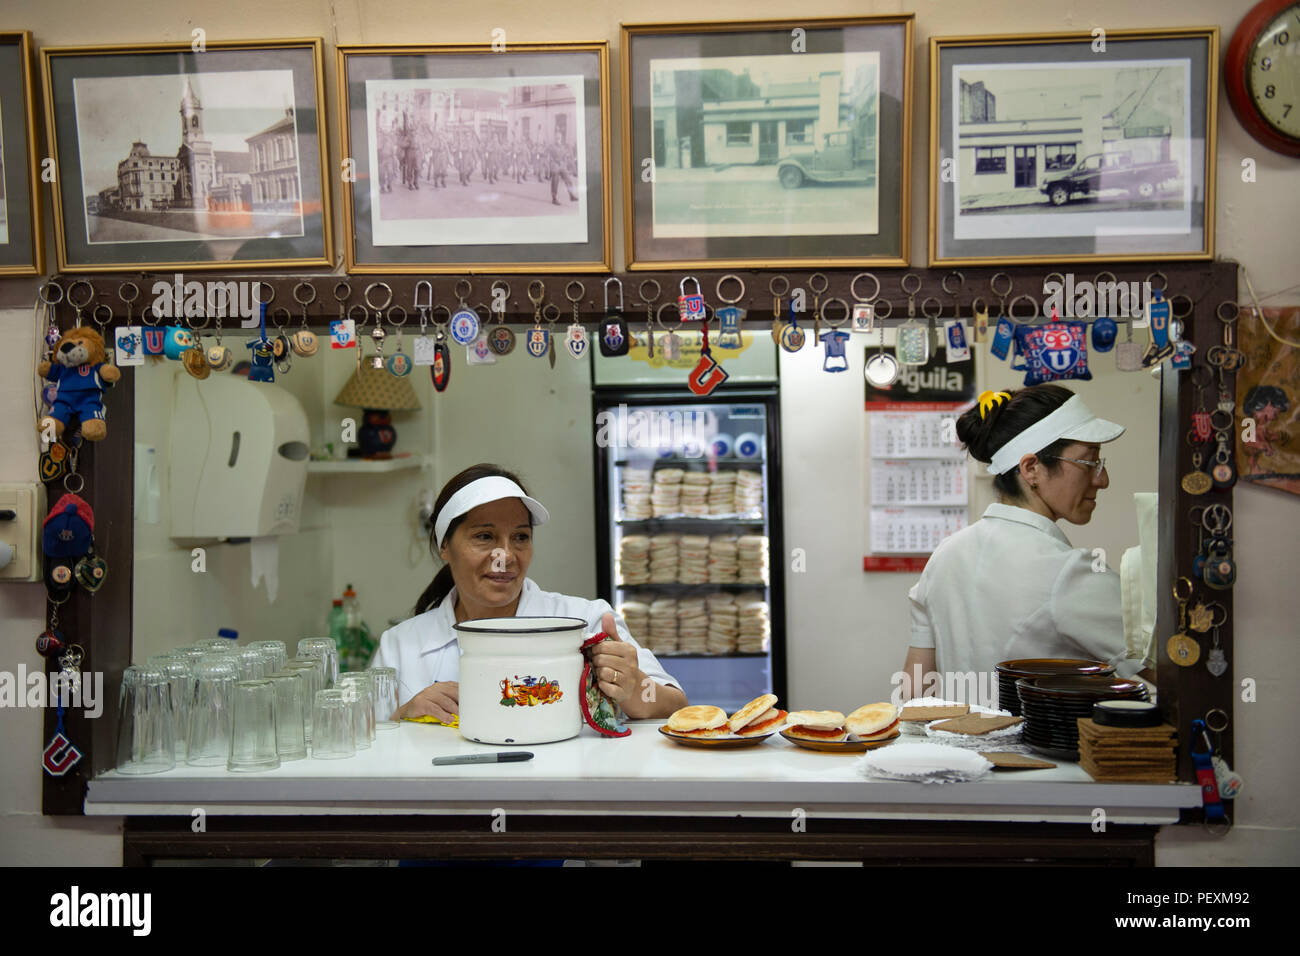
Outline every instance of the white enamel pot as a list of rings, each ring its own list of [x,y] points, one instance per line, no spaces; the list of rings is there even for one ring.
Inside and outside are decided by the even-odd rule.
[[[562,617],[515,617],[468,620],[454,625],[461,654],[459,672],[459,731],[466,739],[482,743],[505,744],[536,744],[564,740],[578,735],[581,725],[581,681],[584,659],[580,649],[587,635],[588,625],[583,619]]]

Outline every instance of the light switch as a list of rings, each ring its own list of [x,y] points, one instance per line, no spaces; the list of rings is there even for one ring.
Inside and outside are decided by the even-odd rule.
[[[15,484],[0,484],[0,541],[9,545],[13,550],[12,558],[0,571],[0,581],[38,581],[42,579],[39,557],[39,537],[46,510],[46,487],[38,482]],[[14,513],[11,519],[4,518],[10,512]]]

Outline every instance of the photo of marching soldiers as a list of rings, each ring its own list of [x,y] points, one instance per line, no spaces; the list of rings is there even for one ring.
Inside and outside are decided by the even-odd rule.
[[[428,80],[368,81],[367,100],[371,134],[371,217],[375,245],[403,245],[586,241],[586,173],[582,123],[581,78],[530,82],[512,77],[507,80]],[[438,224],[436,240],[425,228],[432,220]]]
[[[243,239],[302,236],[304,210],[291,70],[275,70],[188,75],[79,78],[73,83],[88,243],[209,239]]]

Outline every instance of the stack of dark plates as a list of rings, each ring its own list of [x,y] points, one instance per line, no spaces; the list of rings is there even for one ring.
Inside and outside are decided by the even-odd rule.
[[[1104,662],[1078,659],[1023,659],[1000,662],[995,668],[998,675],[999,689],[998,706],[1014,715],[1021,715],[1020,702],[1017,692],[1016,683],[1018,679],[1059,676],[1098,675],[1105,676],[1114,675],[1114,668]]]
[[[1139,680],[1127,680],[1108,675],[1076,675],[1017,679],[1016,684],[1024,720],[1023,740],[1035,752],[1060,759],[1077,761],[1079,757],[1079,736],[1077,719],[1091,717],[1094,703],[1100,700],[1148,700],[1147,686]]]

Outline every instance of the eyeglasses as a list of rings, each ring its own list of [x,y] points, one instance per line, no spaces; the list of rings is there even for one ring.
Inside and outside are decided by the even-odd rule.
[[[1062,461],[1067,461],[1091,467],[1093,470],[1094,477],[1098,477],[1105,468],[1107,459],[1103,458],[1096,460],[1086,460],[1056,456],[1042,456],[1049,457]]]

